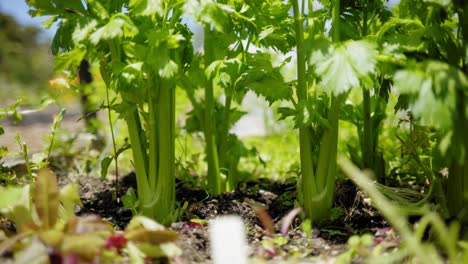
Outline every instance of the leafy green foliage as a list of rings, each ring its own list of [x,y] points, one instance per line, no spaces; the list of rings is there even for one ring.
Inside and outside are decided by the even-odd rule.
[[[28,185],[18,188],[9,188],[0,190],[1,201],[0,206],[1,212],[16,223],[19,229],[18,234],[1,242],[0,247],[1,255],[15,248],[16,260],[20,259],[29,254],[29,250],[32,246],[41,247],[50,247],[49,251],[35,250],[33,254],[38,258],[48,259],[50,255],[57,255],[64,259],[73,258],[83,261],[98,259],[102,261],[116,261],[122,259],[121,253],[124,251],[133,250],[141,251],[140,260],[146,256],[153,257],[171,257],[177,255],[179,251],[175,246],[169,243],[177,239],[177,233],[167,230],[162,226],[152,220],[140,216],[133,218],[123,232],[114,231],[113,227],[107,222],[97,216],[74,217],[74,210],[76,205],[82,205],[78,195],[78,188],[71,183],[59,190],[55,174],[47,169],[41,169],[38,173],[35,185]],[[34,200],[31,196],[30,186],[34,186]],[[162,243],[167,243],[166,247],[161,247]]]
[[[60,23],[51,49],[56,56],[56,70],[72,72],[84,58],[99,64],[102,76],[107,87],[117,92],[117,99],[107,102],[109,108],[127,122],[137,180],[137,190],[128,192],[122,201],[136,214],[143,214],[167,223],[177,215],[175,208],[175,104],[176,100],[175,87],[181,86],[193,105],[183,133],[203,133],[206,145],[205,158],[208,164],[207,190],[214,195],[235,188],[241,179],[238,165],[242,158],[258,155],[256,148],[248,148],[229,130],[244,114],[239,106],[248,90],[264,98],[271,104],[283,104],[278,110],[282,120],[291,117],[299,133],[301,169],[293,168],[301,174],[297,198],[304,208],[305,215],[314,221],[326,219],[330,214],[337,171],[335,162],[338,152],[339,119],[347,121],[356,127],[359,141],[349,143],[352,158],[363,168],[375,170],[380,183],[385,183],[387,161],[383,160],[385,149],[379,145],[383,124],[388,114],[387,105],[394,91],[401,93],[398,108],[412,111],[416,122],[423,122],[427,129],[409,131],[409,140],[399,138],[404,147],[400,150],[407,168],[433,184],[437,183],[430,158],[421,161],[417,159],[432,155],[432,144],[439,145],[442,166],[449,167],[456,184],[445,184],[455,187],[461,209],[466,196],[466,157],[468,142],[460,131],[467,131],[467,57],[466,40],[468,32],[464,25],[467,8],[461,1],[427,0],[403,0],[391,13],[382,0],[364,1],[320,1],[325,7],[315,10],[313,1],[196,0],[184,1],[149,0],[110,1],[96,0],[62,2],[30,0],[32,15],[53,15],[47,23]],[[204,48],[198,52],[193,52],[191,28],[183,24],[185,16],[193,19],[203,26]],[[283,62],[275,62],[275,55],[295,51],[297,80],[286,82],[281,70],[290,62],[290,54],[277,57],[286,57]],[[118,153],[102,161],[102,173],[106,174],[110,162]],[[442,137],[426,138],[433,130]],[[145,236],[140,242],[156,242]],[[41,215],[47,215],[49,210],[41,208]],[[422,149],[411,152],[413,145]],[[140,253],[132,250],[133,257]]]
[[[186,13],[194,17],[194,19],[203,24],[212,25],[216,30],[220,32],[224,32],[230,30],[231,26],[229,16],[233,11],[231,7],[227,5],[213,1],[207,0],[190,0],[185,3],[184,8]]]
[[[31,224],[42,230],[52,229],[60,219],[67,220],[70,215],[74,215],[74,205],[81,205],[81,201],[79,200],[76,186],[73,188],[73,184],[65,186],[63,191],[59,191],[57,184],[57,180],[55,175],[47,169],[43,168],[38,172],[35,184],[27,185],[20,187],[9,187],[1,189],[1,195],[3,201],[0,205],[1,213],[16,223],[17,227],[22,230]],[[58,217],[63,215],[63,219]]]
[[[284,81],[284,79],[280,72],[280,67],[273,67],[271,63],[271,59],[268,54],[260,53],[256,53],[247,59],[248,69],[241,75],[241,79],[237,85],[245,87],[251,90],[257,94],[265,97],[266,100],[271,103],[281,100],[286,100],[291,98],[292,94],[291,88]]]
[[[395,73],[395,86],[399,89],[401,93],[412,95],[415,99],[410,108],[416,116],[420,117],[424,123],[433,124],[436,128],[445,129],[456,126],[455,121],[452,117],[455,113],[456,109],[456,98],[458,89],[468,91],[468,81],[466,77],[460,70],[445,63],[434,61],[427,61],[420,64],[415,64],[407,69],[399,71]]]
[[[108,23],[103,26],[99,28],[90,35],[90,39],[91,43],[96,44],[103,40],[107,40],[114,39],[120,37],[133,37],[138,33],[138,29],[133,23],[129,17],[123,14],[116,14],[110,18]]]
[[[336,95],[349,91],[352,87],[359,87],[362,81],[368,87],[372,82],[370,78],[375,72],[375,68],[376,62],[375,57],[377,53],[373,44],[366,41],[354,41],[348,42],[334,46],[329,42],[322,41],[317,49],[312,51],[310,60],[310,64],[314,66],[316,76],[321,76],[321,83],[325,91],[330,93],[332,92]],[[338,74],[339,78],[336,77]]]

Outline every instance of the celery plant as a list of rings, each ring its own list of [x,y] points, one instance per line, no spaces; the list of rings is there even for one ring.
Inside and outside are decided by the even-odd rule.
[[[293,11],[295,24],[297,64],[297,100],[295,112],[296,125],[299,129],[300,151],[302,176],[299,188],[300,192],[299,198],[307,218],[320,222],[328,216],[332,205],[335,186],[338,137],[338,124],[340,111],[349,90],[354,87],[360,86],[360,80],[373,73],[375,68],[374,49],[373,45],[365,41],[341,41],[340,10],[340,0],[333,1],[326,1],[328,9],[332,11],[332,35],[333,43],[327,39],[324,27],[318,28],[320,23],[311,23],[319,13],[313,11],[313,4],[309,2],[309,10],[306,14],[304,7],[300,8],[299,1],[292,1]],[[323,94],[323,91],[331,93],[330,97]],[[304,24],[308,34],[305,40]],[[316,31],[321,32],[321,36],[317,36]],[[309,23],[303,23],[307,17]]]
[[[127,123],[137,178],[137,197],[125,196],[123,202],[129,204],[140,213],[165,223],[169,222],[175,206],[175,164],[174,159],[175,93],[176,81],[190,59],[192,50],[189,31],[181,22],[182,1],[170,0],[159,1],[154,0],[144,1],[133,0],[121,2],[98,0],[81,1],[77,0],[68,1],[30,0],[29,4],[33,15],[53,15],[49,22],[60,21],[60,26],[54,39],[52,50],[57,54],[56,63],[56,70],[67,70],[75,68],[84,59],[100,63],[102,76],[108,88],[114,89],[120,96],[120,103],[111,106]]]
[[[205,126],[204,131],[206,143],[206,150],[208,166],[208,189],[214,194],[220,194],[224,189],[222,185],[222,180],[220,176],[218,150],[215,137],[216,123],[212,121],[214,116],[215,106],[214,92],[213,81],[213,77],[209,76],[205,88],[205,107],[204,124]],[[204,50],[205,64],[210,65],[214,60],[213,48],[214,40],[211,35],[213,34],[210,29],[210,25],[204,25]],[[227,109],[228,112],[231,109]]]
[[[435,1],[427,8],[419,1],[412,1],[404,0],[398,7],[398,19],[387,27],[387,32],[391,32],[395,28],[400,28],[398,33],[403,37],[398,39],[398,43],[402,48],[394,51],[395,57],[404,52],[408,53],[408,58],[404,66],[394,74],[395,87],[403,94],[402,100],[406,101],[408,108],[419,121],[432,126],[436,129],[438,137],[436,152],[438,156],[433,161],[434,170],[438,171],[442,168],[448,168],[448,176],[445,180],[434,176],[431,183],[436,184],[436,191],[442,188],[438,182],[445,181],[445,197],[439,198],[439,207],[448,208],[448,212],[451,217],[455,217],[466,223],[468,222],[468,154],[468,142],[465,132],[468,127],[467,105],[466,101],[468,97],[468,79],[466,74],[468,67],[467,55],[468,23],[468,5],[462,1],[444,2]],[[424,33],[416,36],[418,41],[412,41],[404,40],[405,36],[415,37],[414,31]],[[413,26],[407,27],[401,30],[404,24]],[[393,42],[382,34],[388,42]],[[408,8],[416,5],[419,8]],[[449,23],[449,21],[457,21],[457,23]],[[436,195],[444,196],[443,192]],[[426,56],[421,58],[421,53]]]
[[[203,26],[204,39],[203,52],[196,55],[199,61],[191,65],[191,71],[187,75],[183,86],[194,107],[192,115],[187,122],[186,128],[189,132],[202,131],[206,142],[206,158],[208,165],[208,190],[213,194],[217,194],[234,189],[239,180],[236,176],[237,166],[241,157],[254,152],[245,148],[240,140],[228,131],[243,114],[235,108],[235,104],[241,102],[246,92],[250,89],[259,95],[265,96],[267,100],[272,101],[288,98],[291,92],[286,86],[280,73],[280,67],[273,67],[269,55],[258,51],[254,54],[249,50],[254,44],[282,49],[289,44],[279,42],[273,33],[278,32],[282,34],[290,29],[283,28],[269,29],[262,31],[261,29],[271,25],[274,21],[272,12],[280,16],[287,16],[288,8],[278,0],[261,2],[257,1],[244,1],[240,2],[224,1],[207,1],[191,0],[186,2],[184,10]],[[204,101],[200,102],[196,97],[194,90],[199,87],[204,89]],[[218,102],[215,94],[224,94],[225,98],[223,103]]]
[[[334,182],[336,171],[337,133],[338,125],[339,109],[343,96],[332,98],[332,104],[328,116],[329,126],[323,134],[319,155],[318,163],[314,166],[312,162],[314,154],[311,147],[313,140],[309,128],[303,127],[299,129],[300,155],[302,174],[302,179],[300,189],[302,194],[301,198],[306,215],[314,220],[321,220],[327,216],[331,207],[334,190]],[[297,47],[296,51],[297,55],[297,96],[299,105],[308,105],[308,88],[306,72],[306,61],[304,41],[303,22],[305,14],[299,10],[299,6],[298,1],[292,1],[294,15]],[[339,42],[339,1],[333,2],[333,14],[334,40]]]

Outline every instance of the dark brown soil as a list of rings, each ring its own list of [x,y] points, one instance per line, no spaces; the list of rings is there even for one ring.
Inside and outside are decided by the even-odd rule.
[[[188,203],[188,209],[179,220],[171,225],[172,229],[179,231],[179,238],[176,243],[183,253],[180,259],[181,263],[210,263],[208,231],[207,225],[194,224],[190,219],[203,219],[209,221],[220,215],[232,214],[241,216],[247,227],[251,258],[267,259],[272,263],[276,263],[281,260],[295,258],[305,263],[317,258],[324,260],[332,260],[347,249],[346,242],[351,235],[366,232],[375,233],[377,229],[387,226],[384,220],[369,206],[364,203],[365,197],[356,190],[353,185],[347,182],[341,183],[338,187],[336,205],[346,206],[343,213],[334,220],[330,220],[327,225],[322,225],[320,229],[314,228],[311,236],[307,236],[301,229],[299,218],[294,221],[293,226],[287,235],[288,241],[285,245],[279,246],[274,253],[264,249],[261,242],[267,235],[253,208],[253,204],[264,206],[276,224],[275,231],[279,234],[279,222],[292,208],[293,197],[295,196],[295,186],[291,184],[272,182],[263,179],[249,182],[233,192],[210,198],[203,190],[195,190],[188,187],[182,182],[178,182],[177,201],[181,204]],[[116,228],[123,229],[131,218],[131,212],[115,201],[114,188],[115,183],[91,177],[82,177],[77,180],[80,186],[80,194],[84,207],[77,210],[77,215],[97,214],[114,224]],[[135,187],[135,176],[131,174],[124,177],[121,181],[121,195],[130,187]],[[296,257],[291,256],[292,251]]]

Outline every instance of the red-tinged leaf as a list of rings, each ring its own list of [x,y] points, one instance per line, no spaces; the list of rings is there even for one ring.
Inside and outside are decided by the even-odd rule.
[[[286,236],[293,221],[301,211],[303,209],[299,208],[294,208],[294,209],[290,211],[287,215],[282,218],[281,223],[281,234],[284,236]]]
[[[374,243],[379,244],[385,241],[385,238],[383,237],[374,237],[373,239]]]
[[[125,231],[125,238],[130,241],[135,242],[142,242],[152,244],[159,244],[171,242],[175,241],[178,237],[178,233],[170,230],[149,230],[141,228],[142,229],[136,229]]]
[[[176,256],[173,258],[173,262],[176,264],[186,264],[186,263],[182,258],[181,256]]]
[[[49,229],[53,228],[58,218],[59,198],[59,190],[56,177],[49,169],[43,168],[38,173],[35,186],[35,190],[34,203],[41,225],[42,229]]]
[[[114,248],[118,251],[120,251],[126,245],[127,241],[123,234],[112,234],[106,241],[104,245],[104,248]]]
[[[385,235],[392,231],[392,227],[383,227],[385,228],[381,228],[376,231],[376,235]]]
[[[203,229],[204,226],[202,224],[194,222],[192,222],[188,224],[188,227],[192,229],[195,228],[199,228]]]
[[[255,210],[255,212],[257,216],[262,224],[264,229],[269,236],[273,236],[274,232],[274,222],[270,215],[268,213],[265,208],[261,207],[256,207]]]
[[[77,264],[81,263],[79,261],[79,256],[77,254],[73,254],[71,255],[63,256],[63,260],[62,264]]]

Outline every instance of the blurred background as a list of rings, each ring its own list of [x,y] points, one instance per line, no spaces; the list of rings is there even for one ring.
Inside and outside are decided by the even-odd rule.
[[[28,12],[28,8],[25,1],[9,0],[0,0],[0,106],[5,106],[15,102],[18,98],[22,98],[24,104],[36,104],[47,93],[48,80],[53,79],[53,58],[49,50],[50,42],[55,31],[54,27],[49,30],[41,29],[41,21],[44,19],[34,19],[29,16]]]

